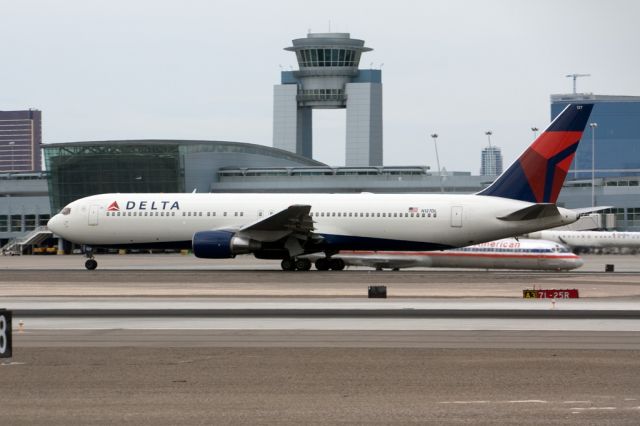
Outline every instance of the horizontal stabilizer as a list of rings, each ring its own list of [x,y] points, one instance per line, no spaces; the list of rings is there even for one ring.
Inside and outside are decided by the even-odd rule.
[[[538,203],[525,208],[521,209],[502,217],[498,217],[498,219],[506,221],[524,221],[556,216],[560,214],[560,213],[556,205],[551,203]]]
[[[594,207],[590,207],[571,209],[573,211],[579,215],[593,213],[613,208],[613,206],[598,206]]]

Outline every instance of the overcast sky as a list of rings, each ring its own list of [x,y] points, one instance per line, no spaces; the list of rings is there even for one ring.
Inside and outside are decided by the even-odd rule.
[[[384,165],[429,165],[435,168],[435,153],[429,133],[437,132],[441,164],[448,170],[480,171],[480,151],[486,144],[485,129],[493,130],[492,144],[502,147],[505,163],[513,161],[532,139],[531,126],[543,128],[549,123],[549,94],[571,92],[569,73],[592,73],[592,77],[578,80],[578,90],[600,94],[640,95],[640,1],[493,0],[489,1],[318,1],[315,6],[310,1],[121,0],[0,0],[0,110],[35,108],[43,110],[43,137],[45,142],[147,138],[227,140],[272,145],[273,84],[279,84],[280,67],[296,66],[294,53],[282,51],[295,38],[305,37],[308,32],[350,32],[352,37],[363,39],[373,51],[362,55],[361,68],[382,67],[384,110]],[[314,158],[332,165],[344,165],[345,110],[314,111]]]

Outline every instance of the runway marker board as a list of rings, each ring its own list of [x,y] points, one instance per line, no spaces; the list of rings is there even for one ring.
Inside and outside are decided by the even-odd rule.
[[[579,298],[579,294],[578,289],[524,289],[523,292],[523,298],[527,299],[531,298],[536,299],[568,299]]]
[[[8,358],[12,357],[12,312],[5,309],[0,309],[0,358]]]

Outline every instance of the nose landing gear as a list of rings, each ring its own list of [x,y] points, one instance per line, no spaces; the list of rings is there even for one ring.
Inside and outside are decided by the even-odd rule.
[[[88,270],[94,270],[97,268],[98,264],[93,255],[93,250],[92,248],[87,246],[84,251],[87,259],[85,262],[85,268]]]

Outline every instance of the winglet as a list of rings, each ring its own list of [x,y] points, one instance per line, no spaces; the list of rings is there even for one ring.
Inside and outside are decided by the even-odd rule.
[[[490,186],[478,193],[480,195],[501,197],[536,203],[555,203],[565,179],[594,104],[570,104],[563,110],[549,126],[517,160],[494,181]]]

